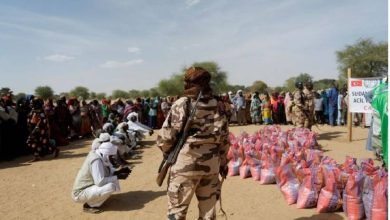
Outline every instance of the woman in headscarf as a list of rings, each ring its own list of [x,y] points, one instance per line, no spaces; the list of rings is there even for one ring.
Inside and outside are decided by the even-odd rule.
[[[287,124],[292,124],[292,94],[289,92],[287,92],[284,100],[285,109],[285,113],[286,119]]]
[[[55,112],[55,122],[59,127],[61,136],[63,140],[63,144],[60,145],[65,145],[69,144],[68,138],[70,133],[70,129],[72,126],[72,117],[66,104],[66,99],[63,95],[57,102],[57,105],[54,110]]]
[[[80,135],[81,121],[80,110],[80,106],[78,100],[75,98],[68,100],[68,102],[69,110],[72,117],[72,124],[71,137],[74,138],[78,138]]]
[[[267,125],[272,124],[272,112],[271,108],[272,108],[270,101],[270,98],[267,92],[263,95],[262,104],[262,115],[264,124]]]
[[[252,120],[252,124],[260,123],[261,106],[261,102],[258,96],[258,94],[257,92],[252,95],[250,110]]]
[[[278,110],[278,94],[279,93],[276,92],[272,93],[271,97],[271,101],[270,101],[272,108],[272,120],[274,124],[278,124],[280,123],[279,120],[278,115],[279,117]]]
[[[45,103],[44,110],[48,120],[49,125],[49,129],[50,139],[55,140],[55,142],[57,146],[63,146],[68,144],[68,142],[64,136],[62,134],[59,125],[56,120],[55,109],[52,99],[48,99]]]
[[[28,117],[27,121],[30,134],[27,141],[28,146],[32,149],[34,158],[32,161],[36,161],[48,154],[54,154],[54,157],[57,157],[59,153],[59,149],[55,146],[54,146],[49,143],[49,126],[48,121],[43,108],[43,100],[39,99],[34,99],[32,102],[32,110]]]
[[[149,127],[153,128],[151,129],[156,129],[157,125],[157,116],[158,100],[155,98],[150,100],[149,105],[150,108],[148,113],[149,117]]]
[[[18,100],[17,99],[16,111],[18,114],[18,116],[16,132],[17,138],[16,136],[17,148],[16,156],[26,155],[27,154],[31,153],[31,151],[27,145],[27,139],[29,134],[27,126],[27,117],[31,110],[30,104],[30,100],[27,99],[27,97],[23,97]]]
[[[101,107],[103,120],[103,124],[107,122],[109,116],[110,110],[110,101],[105,99],[102,99],[102,103]]]
[[[80,132],[80,136],[87,137],[91,135],[92,133],[91,126],[91,122],[89,109],[91,108],[89,106],[84,99],[83,101],[82,99],[80,109],[81,123]]]
[[[157,106],[157,125],[156,123],[157,129],[160,129],[161,128],[163,123],[165,119],[163,110],[162,109],[162,99],[160,97],[156,97],[157,101],[158,99]]]
[[[281,93],[278,97],[277,104],[278,102],[278,115],[279,123],[282,124],[286,124],[285,106],[284,103],[284,93]]]

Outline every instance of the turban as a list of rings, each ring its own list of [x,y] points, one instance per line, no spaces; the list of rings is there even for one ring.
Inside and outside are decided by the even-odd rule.
[[[117,146],[109,142],[104,142],[95,150],[101,158],[105,166],[109,166],[111,165],[110,163],[109,156],[113,156],[117,154]]]
[[[212,94],[212,90],[209,84],[211,79],[211,77],[210,73],[206,70],[200,67],[190,67],[186,72],[184,78],[185,83],[184,88],[184,95],[189,97],[196,98],[201,90],[204,96],[211,96]]]

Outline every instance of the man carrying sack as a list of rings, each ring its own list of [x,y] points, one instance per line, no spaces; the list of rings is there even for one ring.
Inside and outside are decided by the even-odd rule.
[[[169,113],[159,133],[157,140],[158,146],[166,158],[177,147],[176,142],[182,137],[181,135],[186,134],[183,144],[174,163],[171,166],[168,174],[168,189],[167,193],[168,199],[168,219],[185,219],[188,208],[193,195],[195,194],[198,200],[199,214],[199,219],[216,219],[216,214],[215,207],[220,191],[220,181],[218,175],[226,176],[227,164],[226,155],[229,147],[228,136],[228,125],[226,117],[218,108],[218,101],[212,96],[212,90],[209,85],[211,77],[210,73],[199,67],[192,67],[187,70],[184,79],[185,83],[184,88],[184,97],[180,98],[173,104]],[[184,131],[185,126],[187,130]]]

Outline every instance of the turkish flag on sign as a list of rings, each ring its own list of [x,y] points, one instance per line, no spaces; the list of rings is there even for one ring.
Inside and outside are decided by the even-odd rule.
[[[351,86],[354,87],[358,87],[362,86],[362,80],[352,80],[351,82]]]

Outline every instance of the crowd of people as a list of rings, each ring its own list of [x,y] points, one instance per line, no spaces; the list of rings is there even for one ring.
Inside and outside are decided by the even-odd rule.
[[[137,113],[139,124],[147,126],[146,130],[160,129],[173,103],[180,96],[170,97],[140,98],[125,100],[120,99],[114,100],[105,99],[99,100],[88,100],[72,97],[67,99],[64,95],[55,101],[51,99],[45,100],[29,95],[13,102],[12,92],[8,94],[2,94],[0,102],[0,149],[2,153],[0,160],[9,160],[17,156],[33,153],[34,160],[38,160],[48,154],[58,155],[58,146],[64,146],[73,140],[94,135],[101,129],[106,122],[110,123],[116,128],[119,123],[128,121],[127,116],[133,112]],[[215,96],[219,102],[219,109],[227,115],[230,124],[244,125],[249,124],[297,124],[295,108],[301,105],[304,99],[296,100],[293,92],[263,92],[245,93],[240,89],[236,93],[230,92]],[[312,104],[308,107],[306,116],[310,117],[310,124],[344,125],[346,121],[347,105],[347,93],[345,88],[339,89],[335,86],[327,90],[319,91],[313,91],[312,84],[308,83],[305,89],[311,94],[305,93],[309,97]],[[358,120],[362,117],[354,117]]]
[[[120,99],[114,101],[105,99],[100,101],[96,100],[84,100],[81,98],[71,98],[61,97],[55,102],[51,99],[45,100],[31,95],[21,98],[14,103],[12,93],[2,94],[0,101],[0,151],[2,154],[0,160],[11,160],[15,157],[32,153],[34,157],[32,161],[37,161],[49,154],[53,154],[54,158],[58,156],[59,150],[58,146],[66,146],[71,141],[94,136],[98,137],[105,125],[109,123],[113,126],[113,131],[123,129],[123,125],[120,127],[121,122],[127,122],[126,126],[130,127],[134,131],[140,129],[141,133],[137,132],[133,135],[141,135],[145,132],[153,133],[153,129],[160,128],[169,109],[168,99],[164,98],[151,98],[131,100],[124,102]],[[130,120],[128,116],[135,113],[134,120]],[[170,103],[175,99],[170,99]]]

